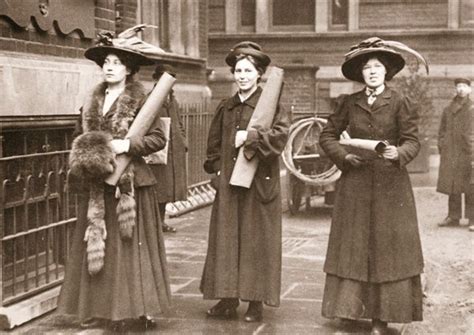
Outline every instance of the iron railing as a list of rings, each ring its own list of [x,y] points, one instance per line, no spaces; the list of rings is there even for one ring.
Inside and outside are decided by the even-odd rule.
[[[19,123],[10,129],[3,128],[0,138],[3,142],[0,148],[0,179],[2,183],[0,190],[0,262],[1,266],[0,279],[0,300],[2,307],[33,296],[61,283],[64,277],[64,270],[76,221],[77,207],[77,196],[70,194],[67,189],[68,173],[68,158],[74,119],[55,127],[40,127],[32,121],[23,129]],[[171,215],[178,215],[212,202],[214,193],[208,184],[209,177],[203,170],[208,130],[212,115],[208,110],[206,103],[180,105],[189,145],[187,159],[187,170],[188,200],[171,205]]]

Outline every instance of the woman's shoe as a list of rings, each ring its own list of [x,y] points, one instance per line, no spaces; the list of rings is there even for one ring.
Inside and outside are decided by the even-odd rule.
[[[86,329],[99,328],[103,327],[105,323],[105,320],[97,318],[89,318],[80,323],[80,327],[83,329]]]
[[[172,233],[176,233],[177,231],[177,229],[168,225],[164,223],[162,225],[162,231],[165,233],[171,232]]]
[[[156,321],[151,317],[147,315],[145,315],[139,317],[139,320],[141,328],[144,328],[144,330],[153,329],[157,327]]]
[[[387,322],[382,321],[377,319],[373,319],[372,322],[372,328],[371,335],[382,335],[387,333],[388,326]]]
[[[263,303],[260,301],[251,301],[250,300],[248,309],[244,317],[244,321],[249,322],[260,322],[263,318]]]
[[[207,311],[207,315],[211,317],[231,318],[236,316],[236,310],[239,305],[239,300],[236,298],[226,298],[222,299],[215,305]]]

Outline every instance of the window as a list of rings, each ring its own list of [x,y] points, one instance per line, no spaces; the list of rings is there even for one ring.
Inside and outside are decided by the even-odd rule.
[[[241,0],[240,16],[241,20],[240,20],[242,28],[243,27],[253,27],[255,26],[256,14],[256,1],[254,0]]]
[[[272,24],[275,30],[314,30],[315,22],[315,0],[294,0],[290,1],[284,0],[273,0],[272,17]]]
[[[460,5],[460,27],[474,27],[474,2],[471,0],[461,0]]]
[[[348,24],[348,0],[331,0],[330,13],[330,24],[331,28],[338,29],[346,29]]]

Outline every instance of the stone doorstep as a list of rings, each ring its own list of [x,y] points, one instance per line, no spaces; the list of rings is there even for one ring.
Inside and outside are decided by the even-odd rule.
[[[0,307],[0,330],[6,330],[11,329],[46,313],[56,308],[57,306],[57,300],[60,290],[60,286],[54,288],[30,298],[7,307]]]

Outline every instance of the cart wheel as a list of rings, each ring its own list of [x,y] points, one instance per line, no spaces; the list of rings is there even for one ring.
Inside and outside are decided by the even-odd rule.
[[[295,175],[290,174],[289,175],[287,187],[288,193],[287,198],[288,202],[288,206],[291,214],[296,214],[300,208],[305,187],[304,183],[294,176]]]

